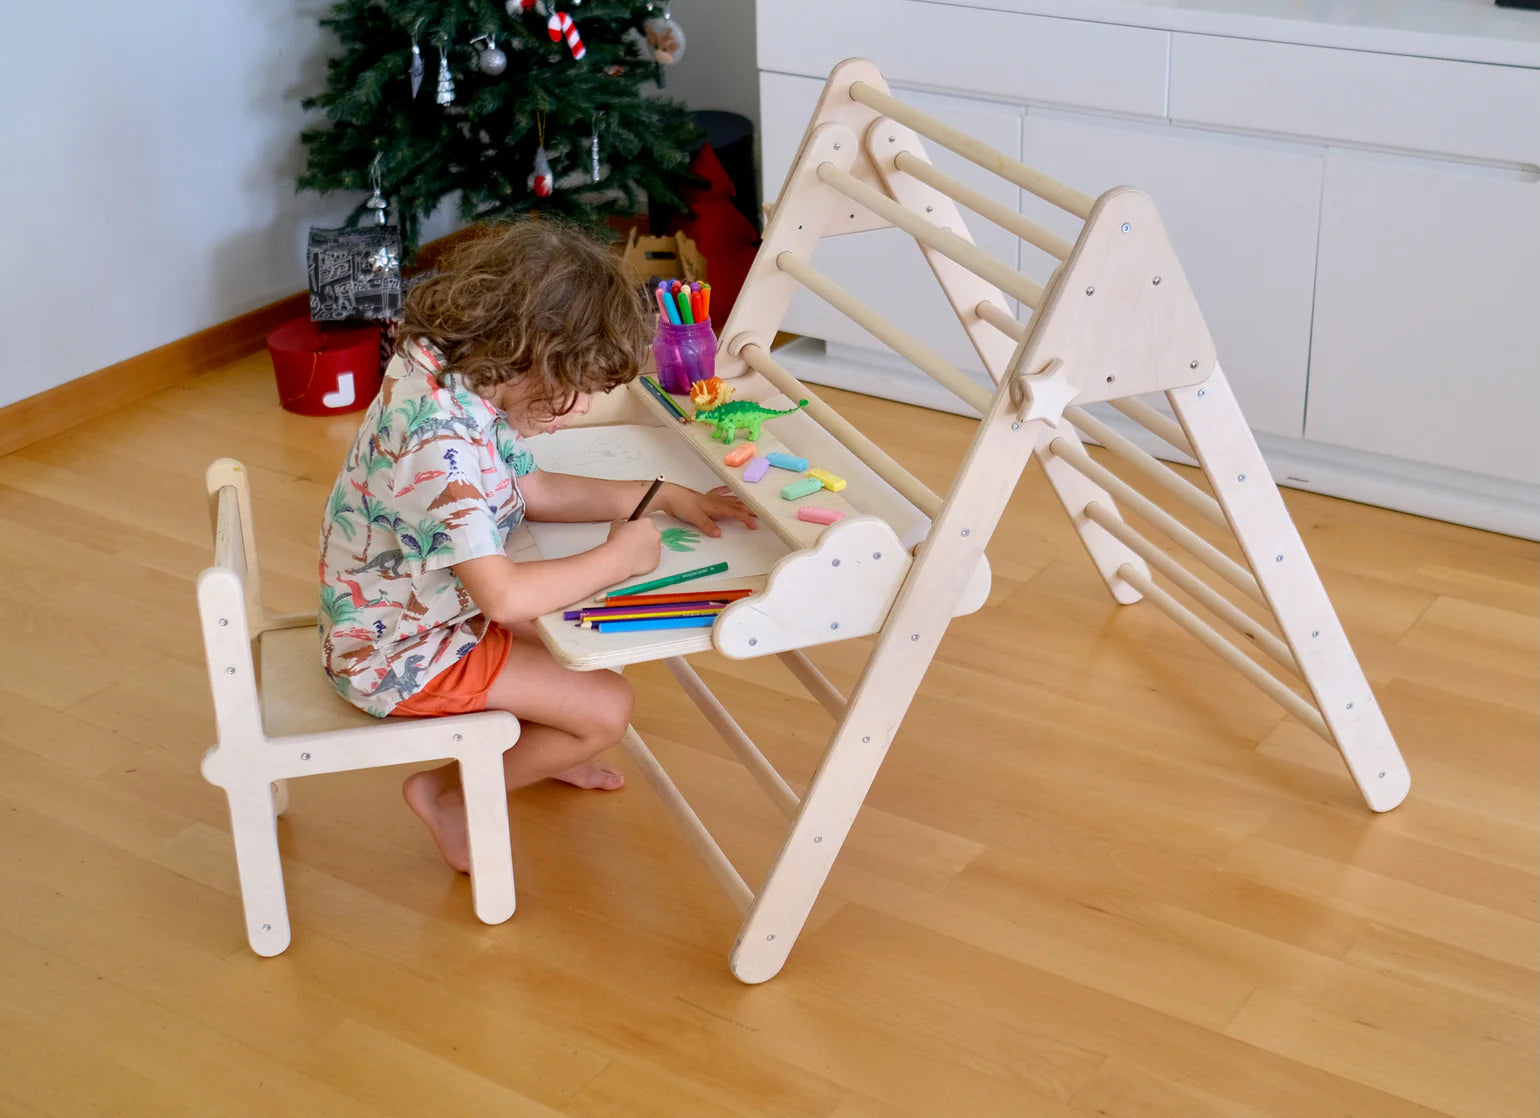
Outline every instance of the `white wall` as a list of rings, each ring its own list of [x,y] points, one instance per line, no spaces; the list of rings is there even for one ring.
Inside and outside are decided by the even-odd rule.
[[[304,289],[303,245],[310,224],[338,224],[358,198],[295,193],[294,181],[302,166],[300,97],[322,88],[325,45],[316,17],[330,5],[320,0],[147,0],[126,4],[89,0],[84,3],[6,3],[3,30],[11,47],[0,73],[0,206],[5,232],[0,235],[0,329],[10,345],[9,359],[0,364],[0,407]],[[449,227],[440,220],[424,236],[438,236]]]
[[[272,302],[305,287],[303,252],[308,226],[338,224],[358,198],[295,193],[294,182],[303,165],[301,98],[322,88],[328,36],[316,24],[328,0],[161,0],[59,3],[7,1],[0,27],[11,47],[0,73],[0,261],[0,329],[11,351],[0,367],[0,407]],[[667,93],[697,108],[727,109],[758,119],[753,0],[676,0],[672,11],[687,35],[686,57],[669,72]],[[424,240],[454,227],[442,213],[424,226]]]
[[[755,37],[755,0],[672,0],[670,9],[673,19],[682,26],[686,39],[686,51],[681,61],[666,70],[664,94],[684,101],[692,109],[713,109],[739,113],[754,122],[757,135],[759,122],[759,100]],[[655,5],[661,13],[661,0]]]

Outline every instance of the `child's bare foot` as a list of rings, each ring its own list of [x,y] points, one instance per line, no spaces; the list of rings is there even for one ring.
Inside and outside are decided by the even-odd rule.
[[[463,793],[457,783],[451,783],[443,769],[416,773],[408,777],[402,786],[403,796],[408,805],[427,827],[446,863],[459,872],[468,874],[470,867],[467,819]]]
[[[624,776],[612,765],[596,759],[592,759],[581,763],[553,776],[553,779],[587,789],[617,790],[624,786]]]

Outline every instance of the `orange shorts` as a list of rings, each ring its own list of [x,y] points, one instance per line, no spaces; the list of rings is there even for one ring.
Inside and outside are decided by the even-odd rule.
[[[484,636],[466,656],[428,680],[423,688],[400,702],[390,713],[395,716],[429,717],[478,712],[486,709],[487,693],[506,662],[514,639],[508,629],[491,622]]]

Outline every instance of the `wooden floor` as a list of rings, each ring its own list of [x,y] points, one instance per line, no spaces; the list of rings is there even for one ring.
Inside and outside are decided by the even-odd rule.
[[[223,799],[197,773],[212,727],[192,583],[211,555],[200,475],[211,458],[233,454],[251,467],[268,596],[282,609],[310,606],[320,509],[358,418],[299,418],[279,411],[265,358],[258,356],[0,460],[0,533],[7,559],[0,617],[0,1114],[292,1114],[839,1115],[1450,1115],[1533,1117],[1537,1103],[1537,548],[1532,544],[1310,495],[1286,494],[1414,773],[1410,800],[1387,816],[1367,811],[1334,754],[1150,607],[1112,604],[1034,466],[995,538],[992,606],[954,625],[786,970],[766,986],[744,987],[725,968],[737,916],[640,778],[613,796],[547,785],[514,795],[511,809],[520,909],[509,924],[488,928],[472,918],[467,880],[447,871],[398,797],[399,770],[301,782],[280,827],[295,935],[286,955],[263,961],[246,949]],[[659,667],[636,670],[637,725],[754,884],[779,843],[780,817]],[[812,772],[832,724],[779,664],[704,658],[699,670],[798,787]],[[830,392],[853,419],[933,486],[944,487],[972,428],[968,420]],[[813,658],[848,688],[868,645],[852,641]]]

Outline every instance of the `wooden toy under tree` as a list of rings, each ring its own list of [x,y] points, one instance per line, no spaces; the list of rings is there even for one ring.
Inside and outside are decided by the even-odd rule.
[[[779,412],[804,399],[807,408],[765,427],[752,462],[733,468],[704,424],[676,424],[662,401],[633,387],[635,401],[745,500],[790,549],[764,579],[739,580],[755,593],[726,605],[709,630],[635,635],[631,644],[584,643],[541,621],[540,632],[556,656],[575,667],[614,667],[659,658],[791,822],[786,837],[757,889],[751,889],[633,729],[622,742],[745,917],[729,957],[732,972],[744,982],[764,982],[783,967],[952,618],[982,608],[991,582],[985,549],[1028,461],[1039,461],[1114,600],[1127,605],[1146,599],[1338,751],[1370,809],[1389,811],[1408,794],[1408,771],[1221,368],[1200,310],[1149,196],[1121,187],[1093,199],[891,97],[875,65],[852,59],[833,71],[772,213],[765,239],[722,335],[716,370],[736,388],[733,400]],[[769,346],[798,287],[811,291],[961,398],[982,418],[948,493],[936,495],[782,367]],[[915,238],[996,386],[988,391],[809,263],[822,237],[891,226]],[[836,721],[821,763],[804,790],[789,785],[683,658],[708,648],[735,659],[777,655]],[[1073,242],[987,199],[931,165],[923,142],[939,144],[1083,221]],[[1047,252],[1060,263],[1044,285],[978,250],[967,234],[959,203]],[[1100,422],[1084,406],[1104,401],[1201,463],[1207,492]],[[841,695],[804,655],[809,646],[873,634],[876,644],[850,696]],[[785,482],[750,469],[777,455],[806,459],[829,481],[807,507],[779,498]],[[1212,545],[1125,480],[1124,473],[1158,488],[1235,538],[1240,560]],[[1244,609],[1152,539],[1151,528],[1239,593]],[[1078,431],[1099,440],[1124,468],[1116,473],[1086,453]],[[1175,421],[1136,397],[1164,392]],[[1023,325],[1007,309],[1012,298],[1033,316]],[[901,539],[898,526],[911,513],[921,526]]]

